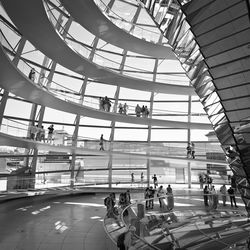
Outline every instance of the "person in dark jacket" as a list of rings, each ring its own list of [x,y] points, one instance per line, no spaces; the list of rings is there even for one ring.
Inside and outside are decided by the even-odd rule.
[[[204,202],[205,206],[209,206],[208,201],[209,190],[207,185],[206,185],[203,191],[204,195]]]
[[[230,196],[231,207],[233,207],[233,202],[235,206],[237,208],[238,207],[236,203],[235,194],[235,192],[233,188],[231,186],[228,190],[229,198]]]

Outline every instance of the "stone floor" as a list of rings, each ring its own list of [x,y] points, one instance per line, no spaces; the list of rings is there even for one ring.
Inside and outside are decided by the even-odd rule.
[[[6,201],[2,199],[8,195],[3,195],[0,205],[0,249],[3,250],[95,250],[116,249],[110,246],[103,225],[103,219],[106,213],[106,208],[104,207],[103,200],[108,194],[102,193],[96,194],[82,193],[83,194],[65,195],[58,196],[51,194],[14,199]],[[195,187],[191,189],[184,188],[174,184],[173,189],[176,196],[175,210],[190,210],[199,208],[205,209],[203,205],[202,191]],[[132,193],[133,200],[139,200],[143,198],[143,193]],[[238,198],[238,210],[244,211],[244,205]],[[232,209],[228,204],[227,209]],[[153,211],[148,211],[149,215]]]

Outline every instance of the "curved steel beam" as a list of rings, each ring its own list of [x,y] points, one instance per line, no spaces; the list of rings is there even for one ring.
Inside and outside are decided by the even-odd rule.
[[[69,46],[56,31],[49,19],[44,7],[42,0],[1,0],[2,4],[10,18],[19,29],[22,34],[37,48],[47,56],[54,60],[63,66],[73,71],[82,75],[86,75],[90,78],[98,80],[101,83],[139,90],[146,91],[151,91],[161,93],[184,95],[196,95],[193,87],[162,83],[149,81],[131,77],[116,73],[101,66],[91,62],[86,58],[82,56]]]
[[[111,22],[100,10],[93,0],[61,0],[64,6],[74,19],[77,22],[85,28],[90,32],[96,36],[109,43],[126,50],[145,55],[161,59],[173,60],[177,60],[170,46],[165,46],[146,41],[142,39],[136,37],[121,29]]]
[[[171,121],[155,119],[127,116],[115,113],[108,112],[102,111],[85,106],[72,102],[62,100],[56,97],[51,93],[40,87],[33,82],[16,67],[4,52],[2,47],[0,44],[0,86],[5,89],[14,94],[34,103],[54,109],[62,111],[89,117],[100,119],[125,123],[141,124],[146,125],[159,126],[177,128],[183,128],[204,129],[208,130],[212,129],[211,124],[197,123],[191,123]]]

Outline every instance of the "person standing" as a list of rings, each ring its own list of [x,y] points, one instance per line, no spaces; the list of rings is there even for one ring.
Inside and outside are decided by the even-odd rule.
[[[231,207],[233,207],[233,202],[235,206],[237,208],[238,207],[236,203],[235,194],[235,192],[233,188],[232,189],[232,185],[228,190],[228,193],[230,197]]]
[[[123,112],[126,116],[128,112],[128,105],[125,103],[123,107]]]
[[[191,146],[191,156],[194,160],[195,158],[195,145],[192,141]]]
[[[141,115],[141,108],[138,103],[137,106],[135,108],[136,117],[140,117]]]
[[[158,186],[158,181],[155,173],[153,177],[152,177],[154,185],[155,190]]]
[[[41,126],[40,139],[41,142],[42,140],[45,144],[45,131],[44,126]]]
[[[131,204],[131,198],[130,191],[129,188],[126,192],[126,206],[130,204]]]
[[[118,110],[119,114],[123,114],[123,107],[122,103],[119,103]]]
[[[172,194],[173,193],[172,190],[171,185],[168,185],[167,189],[165,190],[167,190],[167,194]]]
[[[134,183],[134,173],[131,173],[131,184]]]
[[[54,125],[53,124],[49,126],[48,129],[48,135],[47,142],[50,143],[52,142],[54,130]]]
[[[144,195],[145,200],[146,198],[146,210],[149,209],[149,205],[150,191],[148,186],[145,190]]]
[[[209,190],[207,185],[206,185],[203,191],[204,197],[204,204],[205,206],[209,206],[208,202]]]
[[[187,158],[190,158],[191,156],[192,150],[191,152],[192,148],[191,150],[191,145],[189,142],[188,145],[186,149],[187,151]]]
[[[128,250],[137,249],[134,246],[137,240],[137,238],[135,234],[136,230],[135,226],[130,225],[128,231],[125,235],[124,242],[125,248],[126,250],[130,249]]]
[[[218,195],[216,189],[215,191],[215,186],[213,185],[210,192],[212,197],[211,196],[212,203],[212,207],[213,209],[217,209],[218,203]]]
[[[226,198],[227,193],[227,189],[225,185],[226,184],[223,184],[220,189],[221,197],[222,195],[223,206],[226,206],[226,200],[227,196]]]
[[[145,173],[141,172],[141,183],[143,183],[144,179],[144,174]]]
[[[37,129],[36,138],[35,136],[36,141],[41,141],[41,131],[42,133],[41,126],[40,128],[37,124],[36,126],[36,131]]]
[[[99,140],[100,149],[98,150],[104,151],[104,146],[103,148],[104,141],[103,134],[101,134],[100,141]]]
[[[37,132],[37,127],[35,125],[31,125],[29,128],[30,138],[31,140],[35,140]]]
[[[35,70],[36,69],[32,68],[29,73],[28,78],[34,82],[35,80]]]
[[[173,192],[171,186],[172,185],[168,185],[167,190],[167,199],[168,209],[171,210],[174,208],[174,201]]]
[[[104,109],[104,98],[103,97],[99,97],[99,110],[103,111]]]
[[[202,174],[200,174],[199,177],[200,189],[204,189],[203,188],[204,179]]]
[[[155,191],[152,186],[150,186],[149,191],[149,196],[150,200],[149,201],[149,208],[153,209],[154,207],[154,197]]]

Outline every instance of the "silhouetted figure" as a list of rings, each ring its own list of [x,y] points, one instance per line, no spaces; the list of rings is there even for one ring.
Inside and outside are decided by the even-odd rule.
[[[155,191],[152,186],[150,186],[149,191],[149,199],[150,197],[149,204],[149,208],[153,209],[154,207],[154,199]]]
[[[235,192],[233,188],[231,186],[228,190],[228,193],[230,197],[231,207],[233,207],[233,202],[235,206],[237,208],[238,207],[236,203],[235,194]]]
[[[191,143],[191,155],[194,160],[195,158],[195,144],[193,143]]]
[[[188,145],[186,149],[187,151],[187,158],[191,158],[192,150],[191,145],[189,142]]]
[[[131,183],[134,183],[134,173],[131,173]]]
[[[141,183],[143,183],[144,179],[144,174],[145,173],[141,172]]]
[[[98,150],[104,151],[104,145],[103,147],[104,143],[103,134],[101,134],[100,141],[99,140],[100,149]]]
[[[153,177],[152,177],[154,185],[155,190],[156,189],[158,185],[158,181],[155,173]]]
[[[48,129],[48,135],[47,142],[50,143],[52,142],[54,130],[54,125],[53,124],[49,126]]]
[[[30,71],[30,72],[28,76],[28,78],[34,82],[35,80],[35,70],[33,67]]]
[[[205,206],[209,206],[208,202],[209,190],[207,185],[206,185],[203,191],[204,197],[204,204]]]
[[[224,183],[220,188],[220,192],[222,197],[223,205],[224,206],[226,206],[226,200],[227,196],[226,198],[227,194],[227,189]]]

